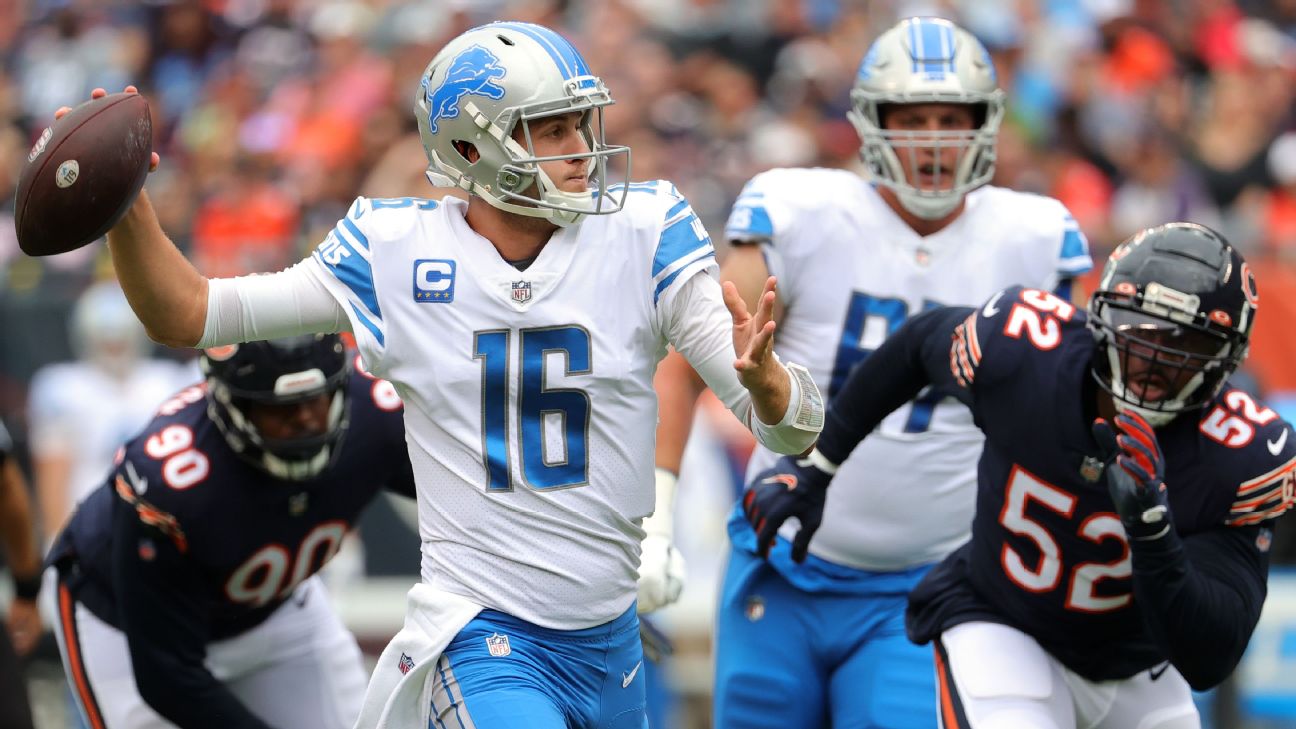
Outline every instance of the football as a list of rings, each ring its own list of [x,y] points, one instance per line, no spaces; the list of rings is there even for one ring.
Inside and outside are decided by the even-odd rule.
[[[80,248],[100,238],[121,219],[141,190],[148,172],[152,149],[151,117],[148,102],[139,94],[115,93],[80,104],[44,131],[30,152],[18,179],[15,219],[19,245],[26,254],[34,256],[52,255]]]

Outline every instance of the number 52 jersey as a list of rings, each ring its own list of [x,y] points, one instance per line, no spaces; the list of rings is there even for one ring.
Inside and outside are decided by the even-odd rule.
[[[716,269],[711,242],[686,201],[665,181],[631,184],[625,208],[614,215],[586,217],[577,225],[557,230],[531,265],[520,271],[467,224],[463,200],[359,199],[307,263],[346,311],[369,371],[394,383],[406,405],[406,431],[418,490],[423,582],[545,627],[574,630],[604,623],[623,613],[634,600],[642,532],[637,521],[654,510],[653,478],[656,399],[651,378],[667,344],[661,310],[693,274]]]
[[[1134,587],[1130,547],[1110,496],[1090,428],[1097,415],[1098,390],[1090,369],[1095,346],[1084,312],[1046,292],[1017,287],[1000,292],[955,329],[947,370],[971,402],[971,411],[987,440],[978,467],[977,506],[971,541],[941,563],[911,593],[908,620],[910,638],[924,643],[952,626],[975,619],[1008,624],[1027,633],[1072,670],[1091,680],[1123,679],[1168,659],[1146,626]],[[1165,459],[1165,484],[1172,520],[1195,569],[1226,581],[1244,570],[1265,571],[1271,535],[1268,522],[1292,507],[1296,446],[1289,425],[1256,398],[1228,384],[1200,410],[1185,412],[1155,432]],[[1192,540],[1208,534],[1213,541]]]

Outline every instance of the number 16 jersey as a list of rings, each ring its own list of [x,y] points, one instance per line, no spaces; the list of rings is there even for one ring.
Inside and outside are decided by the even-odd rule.
[[[642,532],[638,522],[654,509],[653,473],[656,400],[651,377],[667,345],[665,310],[689,277],[716,269],[712,244],[686,201],[667,182],[631,184],[625,208],[614,215],[585,217],[578,225],[557,230],[531,265],[519,271],[467,224],[463,200],[360,199],[313,254],[313,270],[346,311],[369,371],[394,383],[405,403],[407,440],[418,489],[423,582],[538,625],[567,631],[605,623],[624,612],[634,600]]]

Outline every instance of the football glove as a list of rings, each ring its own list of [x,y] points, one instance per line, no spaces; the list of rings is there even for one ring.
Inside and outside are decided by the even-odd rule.
[[[686,577],[686,569],[683,557],[668,538],[658,535],[647,535],[641,545],[641,562],[639,570],[637,613],[642,614],[650,613],[677,601],[682,591]]]
[[[675,474],[663,468],[657,468],[655,478],[655,512],[643,521],[643,525],[646,535],[641,544],[641,562],[639,570],[637,612],[642,615],[659,609],[677,601],[682,591],[686,577],[686,567],[682,554],[673,545],[673,507],[677,480]]]
[[[801,526],[792,543],[792,557],[795,562],[803,562],[808,552],[808,545],[821,523],[827,488],[837,467],[816,451],[805,457],[784,456],[773,467],[758,474],[742,498],[745,516],[756,532],[758,553],[766,559],[776,539],[780,527],[789,518],[796,517]]]
[[[1106,467],[1105,472],[1108,489],[1129,539],[1143,541],[1157,539],[1168,533],[1172,525],[1164,481],[1164,458],[1151,425],[1135,412],[1122,412],[1115,417],[1114,422],[1118,435],[1106,420],[1099,418],[1093,423],[1092,432],[1101,450]]]

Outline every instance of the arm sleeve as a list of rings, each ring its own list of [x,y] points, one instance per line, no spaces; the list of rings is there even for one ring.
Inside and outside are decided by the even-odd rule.
[[[926,385],[942,386],[964,402],[970,404],[970,392],[956,384],[951,368],[951,349],[955,331],[975,310],[962,307],[942,307],[922,313],[909,319],[876,350],[852,369],[840,390],[828,407],[824,429],[818,441],[818,450],[834,464],[841,464],[860,442],[890,413],[916,397]]]
[[[800,453],[811,446],[818,432],[819,414],[810,413],[810,400],[819,396],[809,391],[814,386],[807,376],[799,377],[790,369],[791,386],[788,409],[780,423],[764,424],[754,417],[749,393],[741,384],[733,367],[732,322],[723,301],[719,284],[709,275],[695,274],[682,284],[675,295],[663,301],[659,309],[662,331],[716,395],[740,421],[749,428],[763,445],[781,453]]]
[[[1131,541],[1134,593],[1150,634],[1193,688],[1200,691],[1217,685],[1229,676],[1242,657],[1259,618],[1266,594],[1268,555],[1256,545],[1267,539],[1268,526],[1219,527],[1181,539],[1173,530],[1164,538],[1145,542]]]
[[[179,727],[268,729],[268,725],[243,706],[204,666],[207,641],[207,608],[195,566],[188,564],[169,536],[140,522],[135,510],[124,504],[114,505],[112,574],[123,630],[127,637],[134,674],[141,697],[158,713]]]
[[[203,334],[197,348],[318,332],[337,332],[349,329],[349,321],[344,310],[319,277],[308,270],[314,264],[313,259],[308,259],[277,273],[211,280],[209,284],[208,310]]]

